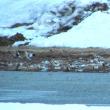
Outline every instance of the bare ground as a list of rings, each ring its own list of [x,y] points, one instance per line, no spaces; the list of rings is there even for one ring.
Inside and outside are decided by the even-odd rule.
[[[24,46],[18,47],[11,47],[1,46],[0,49],[0,70],[25,71],[64,71],[83,72],[110,72],[110,49],[102,48],[62,48],[58,47],[46,48],[28,47]]]

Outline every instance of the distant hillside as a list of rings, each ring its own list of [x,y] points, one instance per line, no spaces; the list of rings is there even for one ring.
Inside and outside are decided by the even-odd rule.
[[[98,48],[81,48],[83,49],[76,48],[72,49],[74,48],[44,48],[26,47],[13,48],[9,47],[3,47],[1,48],[0,49],[0,70],[11,71],[48,71],[53,71],[76,72],[104,72],[102,73],[110,72],[110,49]]]

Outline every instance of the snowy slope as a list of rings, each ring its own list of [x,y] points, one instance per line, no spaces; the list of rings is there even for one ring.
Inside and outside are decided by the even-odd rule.
[[[100,6],[91,10],[85,9],[92,6],[90,5],[98,2],[101,3],[107,3],[109,7],[109,0],[44,0],[21,0],[17,1],[13,0],[0,0],[0,37],[4,37],[5,36],[9,37],[16,34],[18,31],[18,33],[22,33],[26,39],[24,42],[30,42],[30,45],[38,46],[42,47],[47,46],[45,47],[55,46],[76,47],[110,47],[107,39],[109,39],[110,31],[109,33],[110,22],[109,17],[110,19],[110,15],[107,11],[97,12],[100,8]],[[18,45],[23,42],[15,42],[14,46]],[[102,4],[98,4],[102,6],[104,5]],[[50,36],[47,38],[45,37]]]
[[[17,0],[19,1],[13,0],[0,0],[0,27],[9,27],[9,26],[14,24],[15,23],[22,23],[26,22],[27,23],[32,22],[44,12],[44,10],[48,10],[48,7],[53,5],[56,4],[60,3],[61,2],[65,0],[59,0],[61,1],[55,0],[44,0],[46,1],[42,0]]]
[[[110,47],[109,38],[110,40],[110,30],[109,32],[110,26],[110,14],[98,12],[96,12],[89,17],[83,21],[83,22],[69,30],[70,31],[66,32],[56,35],[53,36],[48,38],[36,38],[36,40],[32,40],[31,44],[29,45],[33,45],[42,46],[42,45],[46,47],[53,46],[57,46],[64,47],[62,46],[69,47]]]
[[[48,12],[49,8],[62,3],[63,4],[65,0],[44,0],[46,1],[42,0],[21,0],[17,1],[13,0],[0,0],[0,27],[4,27],[9,26],[15,23],[31,22],[33,22],[34,19],[35,21],[38,17],[43,15],[43,13]],[[95,2],[97,1],[106,3],[108,1],[106,0],[76,0],[80,5],[82,2],[82,5],[87,4],[88,4],[95,1]],[[67,0],[70,1],[75,1],[73,0]]]

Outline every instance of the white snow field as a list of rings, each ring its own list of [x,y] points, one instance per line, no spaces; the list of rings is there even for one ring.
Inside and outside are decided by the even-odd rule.
[[[33,103],[29,104],[31,103],[26,104],[14,103],[0,103],[0,109],[3,110],[10,110],[8,109],[13,110],[110,110],[110,107],[108,106],[102,106],[98,105],[100,106],[92,105],[94,106],[89,106],[78,104],[72,104],[58,105],[51,105],[45,104]]]
[[[110,30],[109,32],[110,26],[110,14],[98,12],[95,12],[95,13],[91,15],[91,16],[87,18],[78,25],[74,27],[67,32],[64,32],[60,34],[54,35],[52,37],[44,38],[40,37],[39,39],[39,37],[35,39],[34,38],[30,44],[31,45],[43,46],[47,47],[51,46],[68,47],[83,47],[81,48],[86,47],[108,47],[109,49],[110,45],[109,41],[110,39]]]
[[[53,46],[62,47],[102,47],[109,48],[110,46],[109,40],[110,38],[110,30],[109,32],[110,26],[110,15],[109,10],[107,11],[99,11],[92,14],[83,20],[83,21],[66,32],[60,33],[61,34],[51,35],[49,38],[45,37],[49,32],[56,33],[56,32],[60,25],[59,24],[71,26],[72,22],[73,24],[72,17],[75,16],[81,9],[81,7],[85,7],[84,6],[95,2],[106,3],[110,4],[110,1],[108,0],[60,0],[21,0],[17,1],[13,0],[0,0],[0,35],[1,37],[6,36],[11,36],[17,33],[21,33],[26,37],[26,41],[23,41],[25,42],[30,42],[29,46],[30,45],[33,45],[39,47],[49,47]],[[73,1],[77,9],[73,14],[71,14],[71,10],[68,6],[69,2],[70,3]],[[69,10],[64,17],[58,17],[60,16],[58,12],[58,10],[62,11],[61,10],[66,7]],[[18,23],[22,26],[11,28],[13,26]],[[12,46],[17,46],[21,43],[23,42],[17,42]],[[56,15],[52,14],[51,15],[51,10],[53,10],[57,13]],[[33,29],[27,29],[29,28],[35,28]]]

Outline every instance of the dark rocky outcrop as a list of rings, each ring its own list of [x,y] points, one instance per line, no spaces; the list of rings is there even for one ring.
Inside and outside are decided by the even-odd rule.
[[[23,34],[17,33],[15,35],[11,36],[0,36],[0,46],[9,46],[13,45],[16,41],[24,41],[25,40],[25,36],[24,38]]]
[[[32,23],[17,23],[13,24],[10,28],[15,28],[23,26],[28,26],[34,24]]]
[[[64,3],[64,7],[63,4],[61,7],[60,5],[56,7],[56,11],[55,9],[52,10],[51,8],[50,12],[54,17],[55,15],[58,20],[59,18],[59,27],[58,27],[51,31],[47,32],[48,33],[44,35],[48,37],[49,37],[49,36],[63,32],[65,32],[72,28],[74,25],[78,25],[81,22],[86,18],[92,14],[97,11],[107,11],[109,9],[109,5],[106,3],[94,2],[84,6],[85,7],[79,6],[81,5],[76,5],[76,3],[72,1],[67,1],[65,5]],[[55,23],[57,23],[53,20],[50,20]],[[64,22],[64,17],[65,18],[68,18],[66,19],[65,20]],[[63,23],[62,21],[63,19]]]
[[[105,3],[96,2],[92,4],[85,7],[85,11],[89,11],[93,12],[98,11],[105,11],[109,9],[108,5]]]

